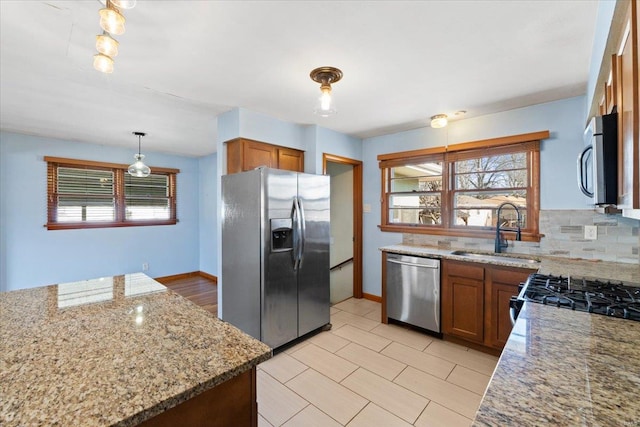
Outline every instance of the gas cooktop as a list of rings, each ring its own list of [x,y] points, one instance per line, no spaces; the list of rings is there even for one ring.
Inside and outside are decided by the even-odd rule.
[[[535,273],[529,276],[518,296],[519,301],[530,301],[565,308],[633,320],[640,321],[640,287],[632,286],[618,282],[578,279],[568,277],[544,275]]]

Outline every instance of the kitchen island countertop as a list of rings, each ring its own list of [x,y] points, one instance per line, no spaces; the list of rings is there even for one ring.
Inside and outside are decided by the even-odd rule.
[[[7,427],[33,425],[132,426],[157,415],[254,367],[272,356],[269,347],[219,319],[145,275],[134,274],[0,293],[0,424]]]
[[[526,301],[499,360],[474,421],[475,426],[517,425],[522,426],[557,425],[613,426],[640,426],[640,406],[637,401],[637,394],[640,383],[640,322],[560,308]]]

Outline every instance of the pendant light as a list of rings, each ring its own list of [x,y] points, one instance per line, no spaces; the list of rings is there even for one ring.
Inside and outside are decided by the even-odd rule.
[[[139,147],[138,154],[133,155],[136,160],[133,164],[128,167],[128,172],[131,176],[138,177],[146,177],[150,175],[151,169],[142,162],[145,156],[141,154],[141,138],[147,134],[143,132],[131,132],[138,137]]]
[[[129,9],[133,8],[136,4],[136,0],[111,0],[111,3],[118,8],[123,9]],[[106,5],[107,1],[108,0],[100,0],[100,2]]]
[[[320,88],[321,92],[314,112],[323,117],[329,117],[337,112],[331,93],[331,84],[339,81],[343,75],[342,71],[334,67],[326,66],[317,68],[311,71],[310,78],[314,81],[321,84]]]
[[[94,55],[94,59],[93,64],[94,68],[98,71],[109,74],[113,72],[114,68],[114,62],[112,58],[106,55],[101,53]]]
[[[110,0],[107,0],[106,7],[99,10],[100,18],[100,25],[103,30],[111,34],[120,35],[125,32],[125,18],[119,11],[117,7],[113,6]]]
[[[99,53],[112,58],[118,55],[118,50],[119,42],[111,37],[105,30],[103,33],[96,36],[96,48]]]

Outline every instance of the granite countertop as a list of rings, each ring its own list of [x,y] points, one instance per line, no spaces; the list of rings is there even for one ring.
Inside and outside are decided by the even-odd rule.
[[[0,426],[58,425],[63,426],[130,426],[135,425],[187,400],[271,358],[271,348],[219,319],[145,275],[134,274],[0,293]]]
[[[571,426],[575,425],[596,426],[605,425],[640,426],[640,406],[637,402],[637,393],[640,386],[640,322],[577,311],[529,302],[525,302],[487,388],[474,422],[475,426],[492,426],[513,425],[524,426],[557,425]],[[626,285],[640,286],[640,265],[632,264],[541,256],[537,265],[519,264],[512,259],[502,262],[494,257],[487,259],[454,255],[452,250],[422,246],[390,245],[379,250],[403,254],[527,268],[544,274],[617,281],[623,281]]]
[[[533,257],[521,255],[503,254],[491,254],[479,252],[467,251],[463,251],[475,255],[487,255],[485,256],[472,256],[456,254],[457,250],[447,249],[443,249],[426,246],[417,246],[398,244],[379,248],[382,251],[410,255],[421,256],[442,259],[449,259],[461,261],[482,263],[487,264],[507,266],[519,268],[526,268],[535,271],[540,267],[540,263],[531,263],[530,260],[538,260],[538,257]]]
[[[640,322],[526,302],[501,356],[476,416],[474,426],[514,425],[525,426],[553,425],[616,426],[640,426],[640,406],[636,400],[640,382]]]
[[[472,257],[454,254],[455,250],[438,248],[426,246],[417,246],[398,244],[380,247],[381,251],[443,259],[448,259],[530,269],[534,272],[539,272],[543,274],[569,276],[578,278],[595,279],[603,279],[617,281],[622,281],[631,286],[640,286],[640,265],[627,263],[621,263],[591,260],[576,259],[548,256],[537,256],[522,254],[495,254],[485,253],[490,257]],[[527,261],[531,259],[537,260],[541,262],[533,264]]]

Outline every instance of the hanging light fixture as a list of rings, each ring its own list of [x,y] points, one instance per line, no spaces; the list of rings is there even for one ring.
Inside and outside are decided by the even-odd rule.
[[[312,80],[320,84],[321,94],[319,98],[314,112],[324,118],[336,113],[336,108],[331,93],[331,84],[339,81],[343,75],[342,71],[334,67],[326,66],[317,68],[311,71],[310,76]]]
[[[118,41],[114,39],[105,31],[101,34],[96,36],[96,48],[99,53],[112,58],[117,56],[119,43]]]
[[[141,138],[147,134],[143,132],[131,132],[138,137],[139,147],[138,154],[133,155],[136,160],[133,164],[128,167],[128,173],[133,176],[138,177],[146,177],[150,175],[151,169],[142,162],[145,156],[141,154]]]
[[[439,114],[431,117],[431,123],[430,123],[432,128],[442,128],[448,125],[448,119],[447,115],[443,114]]]
[[[111,37],[112,34],[119,35],[125,33],[125,18],[120,9],[129,9],[135,6],[137,0],[99,0],[106,6],[99,10],[100,18],[100,25],[103,30],[102,34],[96,36],[96,47],[98,54],[94,55],[94,59],[93,64],[95,69],[104,73],[112,73],[114,69],[114,62],[113,58],[118,54],[118,41]]]
[[[100,25],[103,30],[111,34],[118,35],[122,35],[125,31],[125,17],[120,12],[117,7],[115,7],[111,1],[107,0],[105,8],[100,9],[99,13],[101,18],[100,21]]]
[[[94,56],[93,66],[97,70],[109,74],[113,72],[114,66],[114,62],[112,58],[106,55],[100,53],[95,55]]]
[[[111,0],[111,3],[118,8],[123,9],[129,9],[133,8],[136,4],[136,0]],[[101,3],[106,5],[107,1],[108,0],[100,0]]]
[[[103,32],[103,34],[96,36],[96,48],[99,53],[95,55],[93,65],[95,69],[104,73],[112,73],[114,68],[114,63],[113,59],[118,53],[118,42],[110,36],[107,32]]]

